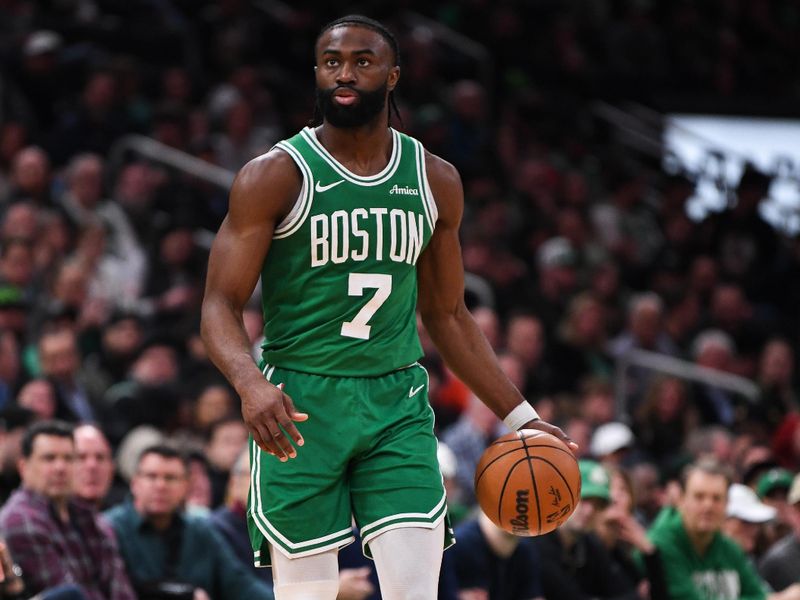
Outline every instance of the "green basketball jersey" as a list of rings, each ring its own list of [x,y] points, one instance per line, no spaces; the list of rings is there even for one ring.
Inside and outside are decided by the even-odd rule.
[[[299,198],[286,218],[278,224],[262,272],[262,291],[265,326],[264,359],[268,364],[311,373],[341,376],[376,376],[414,363],[422,354],[416,327],[417,278],[415,264],[431,237],[438,213],[427,182],[423,148],[419,142],[392,129],[393,149],[387,166],[378,174],[365,177],[353,174],[336,160],[319,142],[312,128],[306,128],[293,137],[276,145],[290,155],[302,173],[303,183]]]

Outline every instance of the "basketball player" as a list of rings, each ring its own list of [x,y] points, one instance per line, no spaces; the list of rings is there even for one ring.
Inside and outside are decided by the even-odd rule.
[[[416,362],[422,353],[415,326],[416,309],[449,367],[512,429],[536,428],[568,440],[561,430],[543,421],[499,369],[493,352],[463,304],[463,275],[458,234],[464,198],[459,176],[451,165],[426,151],[414,140],[389,127],[389,110],[400,73],[398,43],[381,24],[361,16],[347,16],[324,27],[316,43],[317,122],[244,166],[231,189],[229,212],[218,233],[211,252],[201,331],[213,360],[241,396],[243,417],[252,434],[249,526],[256,565],[272,564],[277,600],[334,599],[337,592],[337,550],[352,541],[351,516],[360,528],[364,552],[375,559],[382,595],[385,599],[435,599],[442,550],[453,541],[446,522],[445,497],[437,462],[432,412],[427,400],[427,372]],[[261,370],[251,360],[241,313],[261,275],[266,338]]]

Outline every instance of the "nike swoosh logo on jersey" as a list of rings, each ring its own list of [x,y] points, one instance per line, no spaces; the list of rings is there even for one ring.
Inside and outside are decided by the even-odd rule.
[[[324,186],[318,181],[315,187],[316,192],[321,193],[330,189],[344,182],[344,180],[340,180]]]
[[[416,395],[420,390],[424,388],[424,384],[417,387],[415,388],[412,386],[409,391],[409,395],[408,397],[410,398]]]

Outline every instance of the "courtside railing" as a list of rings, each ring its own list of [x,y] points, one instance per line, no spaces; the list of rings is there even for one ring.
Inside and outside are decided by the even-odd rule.
[[[626,394],[628,370],[633,366],[674,376],[681,379],[713,386],[740,395],[752,403],[758,402],[760,391],[756,383],[749,379],[714,369],[697,365],[691,362],[663,354],[637,349],[633,349],[617,358],[614,385],[616,400],[617,416],[624,421],[630,422],[628,399]]]

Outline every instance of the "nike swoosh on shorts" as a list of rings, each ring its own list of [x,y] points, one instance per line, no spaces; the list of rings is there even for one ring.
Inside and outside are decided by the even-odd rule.
[[[424,384],[416,388],[412,386],[409,391],[409,395],[408,397],[410,398],[416,395],[424,386]]]

